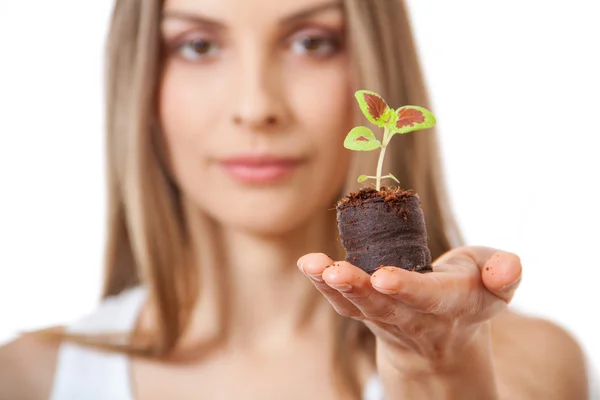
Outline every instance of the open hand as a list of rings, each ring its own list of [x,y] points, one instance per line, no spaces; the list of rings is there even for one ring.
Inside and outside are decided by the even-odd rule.
[[[378,355],[386,358],[385,362],[397,369],[433,368],[442,364],[460,363],[459,356],[477,336],[490,319],[507,308],[520,282],[522,269],[520,259],[514,254],[484,247],[474,247],[466,246],[447,252],[433,263],[433,272],[421,274],[394,267],[382,267],[370,276],[360,269],[344,261],[335,262],[323,254],[307,254],[298,260],[298,266],[312,281],[315,286],[328,300],[339,314],[361,320],[370,328],[377,338]]]

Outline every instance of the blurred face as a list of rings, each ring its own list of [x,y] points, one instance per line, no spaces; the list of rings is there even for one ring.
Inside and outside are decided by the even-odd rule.
[[[326,0],[166,0],[161,28],[167,58],[161,84],[160,99],[161,120],[176,179],[183,193],[223,225],[260,234],[278,234],[297,228],[311,218],[331,207],[345,179],[350,153],[342,147],[344,137],[352,127],[353,96],[349,58],[344,47],[344,16],[339,1]]]

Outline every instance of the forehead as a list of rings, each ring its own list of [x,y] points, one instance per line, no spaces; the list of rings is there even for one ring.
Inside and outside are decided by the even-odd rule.
[[[249,22],[256,25],[272,23],[277,21],[282,22],[295,17],[309,16],[313,14],[329,12],[342,11],[343,0],[164,0],[164,12],[172,12],[197,14],[232,24],[243,24]]]

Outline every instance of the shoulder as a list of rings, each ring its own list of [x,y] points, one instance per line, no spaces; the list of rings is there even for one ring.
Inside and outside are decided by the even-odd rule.
[[[561,326],[545,319],[523,315],[513,311],[507,311],[492,321],[492,343],[495,362],[499,378],[499,389],[506,394],[505,398],[520,398],[524,393],[536,398],[555,399],[587,399],[588,383],[586,357],[580,345],[573,335]],[[514,388],[519,388],[517,394]]]
[[[62,332],[63,327],[56,327],[42,331],[23,335],[0,348],[0,400],[17,399],[30,400],[47,399],[51,393],[58,351],[60,344],[58,340],[51,339],[51,337]]]
[[[121,332],[133,329],[145,298],[145,291],[141,286],[123,291],[117,295],[104,299],[94,311],[77,320],[67,327],[57,327],[26,334],[0,348],[0,400],[7,400],[20,399],[27,400],[48,399],[54,388],[54,384],[60,347],[62,340],[69,340],[62,334],[67,333],[79,334],[109,332]],[[77,361],[90,360],[97,365],[98,357],[85,357],[93,352],[82,352],[78,350],[77,355]],[[61,358],[61,363],[66,359]]]

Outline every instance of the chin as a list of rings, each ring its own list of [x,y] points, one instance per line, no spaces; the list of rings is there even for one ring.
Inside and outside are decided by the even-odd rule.
[[[259,236],[286,235],[307,226],[318,219],[327,217],[328,213],[335,213],[335,204],[338,193],[337,186],[342,186],[345,178],[325,173],[317,174],[311,169],[301,169],[299,173],[272,183],[240,182],[226,175],[218,174],[207,176],[203,179],[212,190],[206,190],[206,186],[200,187],[194,183],[188,186],[188,191],[195,205],[224,228]]]
[[[238,219],[232,227],[237,230],[252,236],[268,238],[281,237],[288,235],[297,230],[307,221],[305,220],[292,220],[284,215],[279,216],[275,215],[268,218],[256,218]]]
[[[218,223],[227,229],[232,229],[254,235],[262,236],[284,235],[304,227],[311,219],[323,217],[334,206],[323,200],[322,191],[318,194],[314,187],[301,188],[295,185],[256,189],[230,187],[227,196],[222,196],[217,193],[213,192],[199,202],[203,209]]]
[[[325,207],[313,200],[315,197],[306,191],[292,190],[285,190],[258,195],[251,193],[245,196],[241,193],[240,197],[247,197],[247,201],[237,205],[232,212],[222,216],[224,224],[254,234],[263,236],[282,235],[292,232],[302,227],[310,220],[321,214]]]

